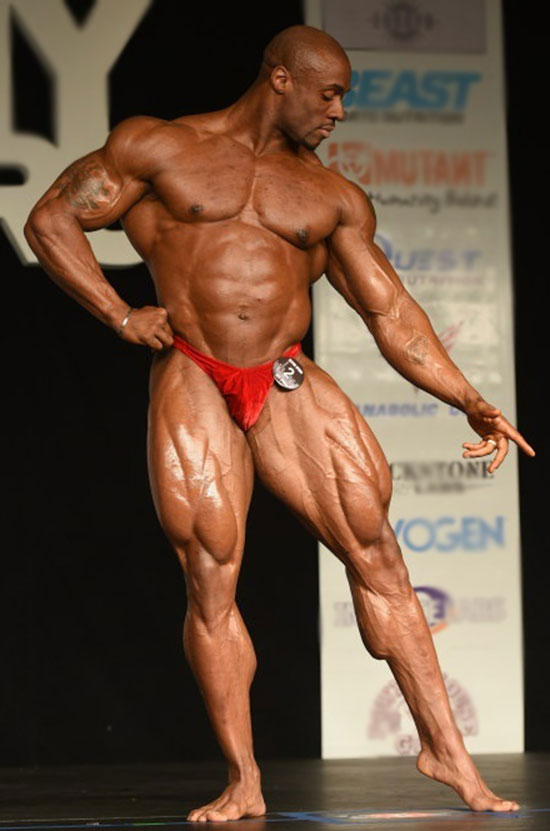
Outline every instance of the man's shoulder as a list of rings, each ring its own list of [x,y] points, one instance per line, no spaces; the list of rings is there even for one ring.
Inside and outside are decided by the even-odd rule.
[[[175,154],[180,152],[196,139],[196,133],[192,126],[177,119],[172,121],[146,115],[135,115],[120,122],[111,130],[105,145],[106,152],[115,159],[119,166],[137,174],[141,174],[161,167]]]
[[[366,192],[359,186],[337,171],[325,166],[315,152],[311,151],[308,155],[308,159],[312,166],[323,179],[323,186],[339,209],[343,217],[348,217],[367,214],[375,218],[374,208]]]
[[[148,144],[152,145],[158,142],[170,144],[174,139],[192,138],[195,132],[191,124],[182,119],[168,120],[146,115],[136,115],[119,122],[112,130],[109,136],[108,142],[122,146],[129,144]]]

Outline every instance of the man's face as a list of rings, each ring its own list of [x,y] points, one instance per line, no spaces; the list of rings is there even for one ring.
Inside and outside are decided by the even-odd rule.
[[[298,79],[293,79],[292,86],[285,95],[285,99],[281,114],[281,128],[292,140],[314,151],[323,140],[328,137],[338,121],[344,120],[345,114],[341,100],[349,89],[351,70],[348,62],[343,60],[331,60],[323,70],[310,70]]]

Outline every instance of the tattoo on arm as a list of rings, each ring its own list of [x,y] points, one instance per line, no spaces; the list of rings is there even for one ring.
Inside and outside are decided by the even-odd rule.
[[[418,365],[423,365],[425,362],[428,349],[428,339],[423,335],[418,335],[413,338],[406,347],[406,355],[411,362]]]
[[[115,181],[98,161],[91,159],[77,161],[66,170],[56,182],[54,186],[55,190],[66,199],[73,208],[80,212],[90,213],[109,210],[116,200],[121,190],[120,184]]]

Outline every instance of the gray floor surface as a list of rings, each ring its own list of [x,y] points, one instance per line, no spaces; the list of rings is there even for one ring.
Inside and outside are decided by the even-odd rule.
[[[476,763],[491,788],[501,796],[521,802],[520,811],[512,814],[476,813],[469,811],[453,791],[420,775],[416,770],[413,758],[353,760],[298,760],[261,762],[264,795],[268,813],[263,818],[230,821],[230,828],[251,831],[276,830],[307,831],[329,828],[335,831],[341,828],[425,829],[485,829],[489,831],[535,829],[550,831],[550,754],[478,755]],[[14,828],[41,829],[66,828],[136,828],[163,831],[198,825],[184,820],[188,812],[216,797],[225,786],[225,770],[222,763],[203,763],[196,764],[0,768],[0,831]],[[208,824],[211,828],[229,825],[217,822]]]

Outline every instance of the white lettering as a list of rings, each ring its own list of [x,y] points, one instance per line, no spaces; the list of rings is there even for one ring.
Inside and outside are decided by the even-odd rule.
[[[23,263],[32,265],[36,260],[23,235],[24,223],[33,205],[64,168],[77,158],[103,145],[108,134],[108,73],[149,6],[152,0],[97,0],[83,26],[78,26],[62,0],[10,0],[0,4],[0,166],[18,168],[26,178],[23,185],[0,185],[0,217],[10,239]],[[29,45],[50,75],[54,90],[54,107],[53,118],[55,145],[40,136],[17,133],[13,130],[12,117],[13,82],[10,61],[10,17],[11,13]],[[123,232],[99,230],[89,237],[95,254],[101,264],[109,266],[128,266],[140,261]]]

